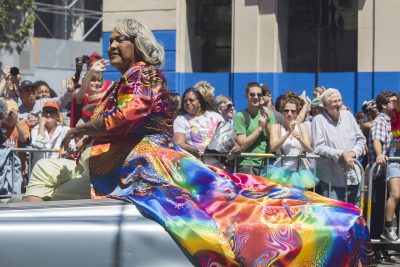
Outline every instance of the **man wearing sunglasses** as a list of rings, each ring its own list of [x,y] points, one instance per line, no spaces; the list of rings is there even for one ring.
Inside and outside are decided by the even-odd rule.
[[[261,111],[262,106],[263,94],[262,85],[256,82],[251,82],[246,87],[246,99],[248,103],[247,108],[244,110],[235,114],[234,121],[234,126],[237,136],[237,141],[240,147],[240,152],[257,153],[265,153],[269,151],[268,145],[269,141],[269,131],[270,125],[275,123],[275,119],[274,114],[270,111],[267,113]],[[238,159],[238,167],[237,172],[259,175],[263,165],[263,159],[255,157],[242,157]]]

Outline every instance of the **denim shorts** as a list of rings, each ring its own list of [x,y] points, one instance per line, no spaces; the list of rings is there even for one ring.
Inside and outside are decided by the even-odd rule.
[[[386,181],[387,181],[393,178],[400,177],[400,162],[392,162],[388,164],[386,168]]]

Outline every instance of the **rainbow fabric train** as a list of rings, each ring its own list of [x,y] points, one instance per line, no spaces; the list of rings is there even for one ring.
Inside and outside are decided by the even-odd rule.
[[[341,266],[373,265],[373,253],[366,224],[359,209],[353,205],[325,198],[311,192],[298,189],[291,186],[285,186],[264,178],[242,174],[233,174],[220,169],[204,165],[195,158],[176,148],[162,135],[155,135],[144,138],[135,148],[135,152],[130,155],[121,170],[124,178],[114,184],[93,181],[95,187],[108,194],[134,203],[143,212],[164,226],[187,251],[199,266],[218,266],[213,264],[218,263],[224,266]]]
[[[108,131],[119,137],[112,140],[97,138],[91,147],[89,162],[92,186],[97,196],[106,196],[123,199],[133,203],[144,213],[162,225],[191,257],[192,262],[197,266],[341,266],[374,265],[374,257],[367,227],[360,210],[353,205],[325,198],[311,192],[302,190],[289,185],[283,185],[260,177],[242,174],[233,174],[204,164],[186,152],[175,146],[172,141],[172,129],[168,120],[168,94],[166,81],[159,69],[139,63],[122,76],[107,93],[102,102],[96,109],[93,116],[103,116]]]

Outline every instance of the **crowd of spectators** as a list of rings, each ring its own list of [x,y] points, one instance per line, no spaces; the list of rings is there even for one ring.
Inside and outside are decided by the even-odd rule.
[[[239,156],[235,167],[237,172],[259,175],[283,183],[290,184],[307,189],[317,187],[318,192],[328,197],[356,204],[360,203],[360,193],[361,170],[355,161],[359,160],[365,166],[376,163],[382,166],[376,176],[385,176],[389,190],[389,197],[385,206],[385,229],[381,237],[393,242],[400,241],[392,227],[394,211],[400,198],[400,167],[398,163],[388,163],[388,157],[399,155],[400,122],[397,95],[390,91],[384,91],[374,99],[364,101],[362,111],[353,115],[344,104],[340,91],[333,88],[315,87],[312,101],[304,93],[300,95],[290,92],[277,96],[274,104],[269,86],[256,82],[249,82],[242,93],[248,103],[244,110],[236,111],[232,99],[225,95],[214,96],[215,89],[208,81],[200,81],[186,90],[181,96],[177,93],[170,94],[174,134],[174,142],[194,156],[202,159],[217,131],[223,127],[233,129],[235,134],[226,150],[235,156],[245,152],[252,153],[276,153],[276,160],[270,165],[261,157]],[[62,140],[69,129],[77,125],[88,121],[95,107],[112,84],[101,76],[108,62],[96,54],[89,57],[86,74],[82,76],[82,60],[76,59],[77,74],[66,81],[66,89],[59,97],[45,81],[35,81],[23,80],[17,68],[4,67],[0,86],[0,106],[1,146],[2,152],[7,148],[31,148],[53,150],[49,152],[36,152],[31,154],[29,161],[32,167],[40,158],[74,157],[74,152],[79,148],[80,140],[72,140],[68,151],[63,151],[60,146]],[[19,153],[18,161],[14,163],[23,178],[21,187],[16,181],[13,193],[22,193],[28,181],[27,159],[25,153]],[[302,158],[287,158],[283,156],[295,156],[312,153],[322,157],[315,162]],[[3,167],[0,176],[5,182],[14,170]],[[232,160],[218,161],[218,166],[233,169]],[[9,186],[3,186],[0,194],[8,194],[11,190]],[[1,153],[3,159],[10,156]],[[1,160],[1,164],[8,164],[6,160]]]

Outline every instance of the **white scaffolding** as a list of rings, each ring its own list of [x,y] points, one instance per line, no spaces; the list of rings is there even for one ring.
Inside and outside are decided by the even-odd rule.
[[[102,21],[102,11],[92,10],[84,8],[85,0],[63,0],[45,1],[48,2],[54,2],[52,3],[45,3],[38,0],[36,2],[37,8],[35,14],[36,20],[44,29],[51,38],[59,38],[67,40],[72,39],[79,41],[84,41],[95,29]],[[85,19],[90,19],[94,21],[94,24],[88,29],[84,29],[80,27],[82,34],[78,37],[72,38],[71,33],[78,23],[83,21]],[[41,16],[43,13],[48,14],[52,14],[57,21],[60,22],[56,27],[49,27]]]

